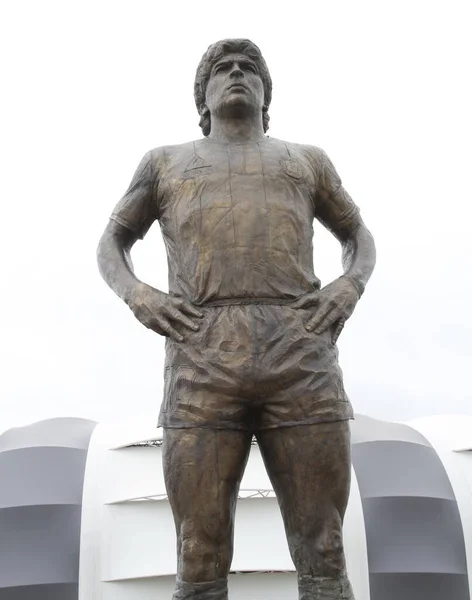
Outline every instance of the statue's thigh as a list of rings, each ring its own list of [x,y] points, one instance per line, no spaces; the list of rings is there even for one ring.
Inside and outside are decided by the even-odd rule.
[[[262,455],[280,505],[286,528],[290,532],[310,535],[322,529],[323,523],[330,522],[333,527],[337,522],[341,528],[349,495],[351,466],[350,443],[350,430],[348,421],[334,422],[269,429],[258,432],[257,436]]]
[[[164,429],[163,446],[163,465],[167,491],[177,528],[185,528],[188,533],[198,535],[198,528],[211,536],[211,530],[214,526],[216,531],[232,527],[236,501],[240,483],[247,461],[250,449],[251,436],[249,432],[238,430],[216,430],[201,428],[188,428],[174,429]]]

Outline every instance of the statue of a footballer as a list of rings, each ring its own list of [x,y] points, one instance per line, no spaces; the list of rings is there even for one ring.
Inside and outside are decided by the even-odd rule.
[[[195,82],[195,97],[204,138],[180,145],[156,148],[144,156],[125,195],[116,206],[99,244],[98,263],[106,283],[125,301],[141,324],[166,337],[165,391],[158,423],[163,427],[163,455],[166,484],[177,530],[178,571],[174,600],[226,600],[227,580],[232,558],[234,516],[238,490],[250,449],[251,439],[255,434],[281,509],[291,554],[298,574],[300,600],[353,600],[346,571],[342,540],[342,525],[350,488],[350,421],[354,413],[344,390],[335,342],[364,290],[375,264],[375,244],[329,158],[320,148],[286,142],[266,136],[272,81],[259,48],[247,39],[222,40],[210,46],[198,66]],[[168,254],[169,294],[151,287],[135,277],[129,251],[158,219]],[[316,217],[342,244],[344,274],[322,289],[313,269],[312,224]]]

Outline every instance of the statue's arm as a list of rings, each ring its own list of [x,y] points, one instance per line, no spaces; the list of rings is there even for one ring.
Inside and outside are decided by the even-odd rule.
[[[326,286],[315,296],[316,307],[305,326],[319,334],[331,328],[333,342],[337,340],[347,319],[351,316],[359,299],[362,294],[374,268],[376,255],[374,239],[361,218],[359,210],[343,187],[340,179],[332,163],[323,151],[318,148],[312,156],[316,178],[316,189],[314,193],[315,217],[341,242],[344,274]]]
[[[341,180],[329,158],[321,151],[319,174],[315,200],[315,216],[340,242],[342,246],[342,259],[344,271],[344,275],[350,279],[357,289],[359,296],[361,296],[374,269],[376,258],[376,252],[374,239],[364,223],[358,208],[343,186]]]
[[[100,273],[104,280],[115,293],[124,301],[128,304],[131,302],[137,285],[142,282],[135,276],[130,254],[131,248],[139,237],[133,231],[115,221],[110,219],[100,239],[97,251],[97,260]]]
[[[157,209],[153,195],[153,189],[155,181],[155,172],[154,157],[152,152],[148,152],[141,161],[126,192],[114,209],[99,243],[97,251],[97,258],[100,274],[112,290],[123,300],[128,304],[132,301],[137,285],[142,282],[135,276],[130,254],[131,249],[137,240],[144,237],[149,228],[157,217]]]
[[[138,320],[148,328],[162,335],[171,337],[180,342],[184,341],[182,327],[195,330],[200,328],[193,318],[202,316],[201,312],[184,299],[171,296],[140,281],[135,275],[130,253],[133,246],[138,239],[144,237],[152,224],[158,217],[156,190],[159,157],[156,150],[145,155],[137,169],[126,193],[116,206],[98,244],[97,259],[100,273],[109,286],[130,308]]]

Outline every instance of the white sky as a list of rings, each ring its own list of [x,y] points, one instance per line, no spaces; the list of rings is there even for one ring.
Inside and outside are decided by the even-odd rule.
[[[3,3],[0,18],[3,91],[1,97],[3,256],[0,297],[1,383],[0,430],[53,416],[79,416],[108,422],[147,414],[156,420],[162,393],[163,339],[142,327],[99,277],[94,251],[112,208],[123,193],[142,155],[151,148],[201,137],[193,98],[193,78],[198,61],[209,44],[224,37],[249,37],[260,46],[272,74],[274,89],[269,136],[323,147],[331,157],[375,237],[378,249],[377,269],[339,343],[346,387],[356,411],[376,417],[401,420],[441,412],[472,412],[470,381],[472,336],[471,199],[469,177],[472,161],[470,3],[454,1],[355,2],[271,1],[206,2],[17,0]],[[157,224],[132,253],[139,277],[167,291],[167,265]],[[340,248],[333,238],[317,227],[315,243],[315,268],[324,283],[341,274]]]

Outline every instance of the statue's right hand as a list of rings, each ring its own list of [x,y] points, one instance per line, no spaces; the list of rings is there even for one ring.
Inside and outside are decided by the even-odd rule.
[[[128,304],[137,319],[146,327],[161,335],[170,337],[179,342],[184,341],[184,337],[179,332],[176,327],[182,326],[195,331],[199,329],[196,319],[203,317],[203,314],[189,302],[181,298],[169,295],[140,282],[133,291],[131,298]]]

